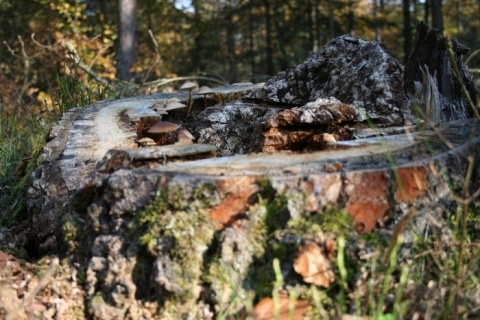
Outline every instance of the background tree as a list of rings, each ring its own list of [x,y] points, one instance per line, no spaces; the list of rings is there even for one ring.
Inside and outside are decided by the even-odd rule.
[[[121,80],[130,80],[131,76],[130,69],[135,59],[136,53],[136,47],[137,43],[136,38],[136,0],[118,0],[118,10],[119,14],[118,31],[119,47],[117,59],[116,74],[117,78]]]
[[[395,1],[391,0],[204,0],[181,1],[171,0],[121,0],[117,1],[95,0],[34,0],[0,0],[0,95],[3,101],[2,107],[12,109],[16,102],[23,101],[30,111],[39,112],[51,107],[59,87],[58,78],[74,76],[85,85],[95,80],[82,66],[113,84],[115,79],[134,79],[138,85],[145,85],[157,79],[191,75],[202,75],[216,78],[221,82],[251,81],[260,83],[283,69],[301,62],[318,50],[335,36],[348,33],[367,40],[380,40],[401,60],[406,58],[412,42],[413,27],[426,18],[435,18],[435,27],[443,20],[443,28],[447,34],[457,36],[460,41],[474,50],[480,48],[480,4],[476,1],[444,0],[427,0],[423,2],[416,0]],[[67,43],[76,50],[82,64],[75,63],[68,57]],[[470,68],[480,68],[480,53],[469,60]],[[175,82],[152,90],[175,90]],[[119,14],[131,12],[122,19]]]
[[[432,16],[432,27],[437,29],[441,31],[443,34],[444,26],[443,21],[442,4],[442,0],[431,0]],[[459,1],[461,0],[456,0]]]
[[[410,53],[412,49],[413,41],[412,37],[411,16],[410,0],[403,0],[403,22],[404,28],[403,26],[404,48],[404,61],[406,62]]]

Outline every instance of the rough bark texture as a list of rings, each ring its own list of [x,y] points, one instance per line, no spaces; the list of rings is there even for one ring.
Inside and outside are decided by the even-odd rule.
[[[316,258],[311,262],[311,254],[326,259],[328,255],[321,255],[323,243],[328,243],[326,236],[313,231],[301,234],[294,226],[331,213],[325,212],[326,205],[335,210],[345,208],[355,220],[358,232],[369,232],[380,227],[383,233],[391,233],[396,222],[413,210],[416,214],[404,233],[406,243],[427,232],[440,232],[448,238],[448,218],[443,213],[453,212],[456,205],[450,194],[462,189],[466,172],[466,157],[479,154],[480,137],[470,138],[471,130],[480,130],[479,125],[472,122],[456,122],[438,128],[455,147],[452,151],[431,131],[417,132],[388,152],[396,160],[396,176],[389,164],[385,150],[373,143],[350,148],[351,154],[333,150],[303,154],[281,153],[237,156],[180,163],[168,163],[154,169],[127,167],[109,174],[97,172],[90,176],[76,197],[80,199],[71,218],[82,231],[83,247],[92,248],[86,257],[89,261],[87,273],[88,297],[92,302],[91,312],[98,318],[101,311],[108,308],[110,314],[125,314],[127,318],[135,318],[138,310],[145,312],[145,294],[154,294],[164,305],[157,310],[162,317],[177,316],[208,319],[229,308],[234,313],[244,307],[243,302],[258,279],[248,270],[265,267],[258,259],[269,264],[273,248],[284,247],[286,255],[282,257],[285,281],[295,281],[294,267],[305,277],[304,281],[315,281],[326,286],[335,279],[312,279],[307,266],[300,268],[300,263],[313,263],[315,268],[325,268],[329,266]],[[295,244],[304,242],[316,246],[308,257],[300,258],[305,250],[295,253]],[[418,157],[426,141],[435,149],[435,158]],[[478,210],[480,204],[477,198],[471,209]],[[476,190],[480,185],[478,179],[470,186]],[[144,287],[150,278],[154,286]],[[103,294],[104,300],[98,301],[99,292]],[[474,174],[480,174],[478,166]]]
[[[349,240],[347,248],[358,246],[362,241],[357,234],[375,231],[391,239],[397,223],[414,212],[413,218],[403,233],[406,243],[431,232],[449,238],[448,215],[459,207],[452,195],[465,193],[468,157],[478,158],[480,149],[479,124],[471,119],[442,123],[432,129],[416,127],[365,128],[364,121],[368,117],[384,125],[402,123],[411,117],[407,99],[401,87],[401,66],[379,45],[344,35],[334,40],[321,51],[302,64],[278,75],[259,90],[258,86],[248,85],[217,89],[215,98],[218,104],[181,120],[202,145],[149,147],[139,148],[136,140],[152,118],[160,117],[151,107],[164,105],[170,94],[102,102],[67,113],[52,133],[43,155],[45,164],[34,173],[29,193],[32,218],[23,224],[34,224],[24,233],[16,234],[16,228],[0,231],[0,245],[13,248],[23,248],[33,255],[55,252],[64,254],[86,274],[80,295],[86,304],[74,307],[92,319],[179,319],[212,319],[222,315],[245,316],[246,301],[252,301],[254,294],[266,296],[271,294],[275,277],[271,270],[274,257],[279,257],[283,281],[305,291],[307,282],[326,287],[336,280],[332,270],[332,233],[328,221]],[[480,188],[480,179],[470,179],[469,195]],[[228,101],[254,89],[246,101]],[[210,157],[215,149],[221,157],[196,160],[196,155]],[[469,207],[480,211],[480,200],[475,197]],[[480,166],[475,166],[471,176],[480,177]]]
[[[66,112],[58,123],[52,130],[42,154],[43,165],[34,172],[31,178],[31,185],[28,191],[28,209],[31,213],[31,219],[26,220],[11,228],[0,232],[0,246],[17,250],[26,250],[30,256],[39,256],[47,252],[56,252],[62,241],[59,235],[62,231],[60,226],[64,223],[63,215],[68,206],[69,199],[82,185],[88,175],[95,171],[97,164],[110,149],[126,149],[139,147],[135,140],[137,135],[134,124],[144,117],[150,117],[160,119],[161,115],[153,111],[151,107],[157,103],[165,103],[167,99],[176,96],[185,102],[189,94],[179,93],[174,95],[170,94],[159,94],[143,97],[128,98],[116,101],[102,101],[85,108],[76,108]],[[227,88],[221,87],[214,90],[215,99],[218,103],[225,104],[259,87],[252,84],[244,84],[231,86]],[[197,95],[193,108],[202,109],[204,104],[203,97]]]
[[[407,98],[402,91],[402,81],[403,67],[382,45],[346,35],[334,39],[317,53],[314,54],[303,63],[280,73],[265,84],[264,88],[249,95],[250,98],[267,102],[299,106],[320,98],[334,97],[344,103],[351,104],[358,108],[362,121],[369,117],[375,122],[381,124],[402,124],[407,120],[412,120]]]
[[[473,77],[468,71],[462,60],[465,55],[469,52],[468,48],[459,43],[455,39],[451,39],[452,47],[454,54],[454,63],[450,58],[447,46],[449,39],[443,36],[439,30],[430,28],[422,22],[417,28],[415,42],[415,48],[406,65],[404,75],[404,88],[407,93],[419,99],[415,102],[420,103],[420,110],[423,117],[435,123],[469,118],[473,113],[461,88],[461,82],[463,82],[475,106],[477,99],[477,93]],[[457,78],[453,63],[457,65],[461,74],[461,79]]]

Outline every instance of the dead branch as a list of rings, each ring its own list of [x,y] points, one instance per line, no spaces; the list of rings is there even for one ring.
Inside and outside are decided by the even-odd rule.
[[[195,80],[203,80],[210,81],[221,84],[222,85],[229,85],[226,82],[215,78],[203,76],[185,76],[183,77],[178,77],[166,79],[159,79],[140,85],[143,87],[159,87],[165,85],[169,83],[178,81]]]
[[[83,63],[82,59],[78,54],[76,50],[70,42],[66,42],[65,45],[66,50],[67,48],[67,57],[73,61],[76,66],[83,70],[89,75],[97,81],[108,87],[110,85],[108,80],[102,78],[96,74],[93,70]]]
[[[148,77],[153,69],[161,60],[162,59],[160,54],[158,50],[158,44],[154,37],[154,36],[150,28],[148,32],[153,43],[155,48],[156,58],[155,62],[153,64],[148,70],[144,78],[144,80],[148,79]]]
[[[32,33],[31,35],[31,39],[33,43],[39,47],[50,50],[52,49],[52,45],[44,45],[38,42],[35,38],[35,33]]]

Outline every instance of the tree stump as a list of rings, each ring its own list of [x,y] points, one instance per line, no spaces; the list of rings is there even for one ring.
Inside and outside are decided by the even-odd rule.
[[[358,234],[377,230],[391,237],[396,224],[414,214],[404,233],[407,242],[426,232],[447,229],[445,212],[454,212],[461,197],[480,189],[480,180],[466,181],[469,156],[478,157],[480,148],[479,123],[464,117],[432,127],[413,117],[412,102],[402,89],[402,66],[380,45],[343,35],[301,65],[281,73],[263,85],[240,85],[216,90],[217,104],[187,117],[169,117],[194,135],[197,145],[142,146],[138,141],[153,123],[163,116],[153,110],[153,106],[164,105],[172,95],[158,95],[100,102],[83,109],[68,111],[52,132],[44,152],[44,166],[35,172],[29,192],[33,224],[27,233],[13,238],[12,230],[3,232],[2,243],[8,241],[14,246],[30,248],[32,254],[63,251],[86,266],[86,293],[92,318],[119,317],[135,319],[142,315],[148,318],[153,307],[163,316],[210,319],[219,314],[240,312],[256,283],[262,280],[254,270],[270,268],[274,254],[282,255],[282,271],[289,279],[326,287],[335,281],[329,266],[333,252],[331,236],[320,222],[333,218],[353,220]],[[326,277],[320,278],[308,270],[324,270]],[[479,210],[480,201],[471,198],[473,210]],[[480,176],[480,166],[474,166],[472,176]],[[151,296],[158,298],[160,303],[148,301]],[[237,94],[243,94],[251,92],[239,101]],[[205,103],[198,97],[197,109]]]
[[[449,39],[441,35],[439,30],[429,28],[424,22],[417,26],[414,49],[405,67],[404,78],[404,88],[406,93],[420,98],[416,101],[424,118],[435,123],[464,119],[474,115],[472,108],[477,108],[477,91],[473,77],[468,71],[462,60],[465,55],[469,52],[468,48],[459,43],[454,39]],[[460,80],[457,76],[455,68],[459,69]],[[448,53],[451,46],[453,57]],[[461,91],[464,84],[467,92]],[[469,106],[469,97],[473,104]]]

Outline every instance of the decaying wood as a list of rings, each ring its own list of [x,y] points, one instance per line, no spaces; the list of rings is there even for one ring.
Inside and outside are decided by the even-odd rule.
[[[84,204],[76,209],[87,213],[90,222],[86,226],[93,247],[88,268],[90,299],[101,292],[111,292],[121,303],[111,299],[106,302],[114,310],[129,310],[139,302],[133,296],[137,285],[132,277],[135,262],[124,257],[134,255],[141,249],[131,245],[136,239],[130,228],[138,211],[144,210],[152,200],[152,195],[164,195],[160,208],[158,219],[167,215],[168,226],[199,213],[205,214],[208,222],[193,226],[189,223],[179,228],[182,239],[191,235],[192,250],[200,257],[196,262],[188,260],[190,266],[179,273],[178,264],[184,263],[173,240],[160,231],[154,258],[153,268],[155,295],[165,297],[165,292],[183,300],[174,307],[178,315],[205,310],[205,305],[216,304],[220,310],[239,310],[242,306],[245,281],[258,250],[262,237],[258,235],[256,221],[264,221],[267,206],[262,206],[266,178],[275,197],[288,199],[284,208],[275,212],[274,221],[289,220],[283,223],[273,222],[277,228],[263,245],[268,246],[271,241],[277,241],[287,247],[299,248],[296,257],[290,256],[281,262],[300,273],[305,281],[327,287],[333,279],[329,269],[330,245],[317,241],[318,233],[308,235],[313,239],[288,232],[288,225],[298,219],[330,213],[323,211],[327,208],[345,208],[355,218],[358,232],[369,232],[379,227],[386,232],[414,210],[415,214],[402,235],[407,243],[428,232],[437,232],[449,237],[445,212],[455,212],[456,203],[451,193],[463,189],[467,168],[467,157],[480,157],[480,136],[472,137],[472,132],[480,132],[480,124],[470,120],[445,123],[434,130],[425,130],[390,136],[361,139],[350,146],[345,142],[336,142],[338,149],[309,152],[284,152],[241,155],[167,164],[150,169],[144,167],[123,169],[108,173],[96,172],[89,177],[78,194]],[[203,278],[201,271],[192,275],[189,270],[209,263],[208,254],[213,254],[221,263],[222,274],[228,278],[228,286],[221,282],[221,277],[215,277],[208,287],[210,295],[195,295],[200,289],[196,286]],[[207,235],[214,231],[219,242],[200,242],[199,230]],[[480,189],[480,181],[471,181],[471,190]],[[439,132],[449,141],[450,148],[438,137]],[[480,202],[477,198],[472,205],[472,210],[478,210]],[[184,277],[196,279],[185,284]],[[315,274],[315,270],[323,272],[326,277]],[[206,199],[205,204],[200,205],[199,199]],[[240,288],[230,292],[229,287]],[[475,174],[480,174],[478,166]]]
[[[250,94],[249,98],[266,102],[284,104],[294,106],[300,106],[320,98],[333,97],[344,103],[355,105],[363,119],[369,118],[377,124],[402,124],[406,121],[413,121],[408,98],[403,94],[402,83],[403,67],[382,45],[346,35],[334,39],[328,44],[301,64],[281,72],[276,76],[266,82],[263,88]]]
[[[389,234],[396,222],[416,212],[403,235],[407,242],[430,230],[440,232],[448,222],[443,212],[454,212],[457,206],[452,194],[464,189],[468,156],[480,156],[480,124],[462,115],[457,121],[441,122],[452,117],[431,109],[428,114],[438,125],[432,128],[418,124],[411,111],[412,102],[402,89],[402,66],[380,45],[349,36],[338,37],[302,64],[281,73],[262,86],[249,84],[213,89],[217,93],[206,104],[217,103],[204,110],[204,97],[196,97],[193,114],[178,120],[194,136],[196,144],[146,147],[141,140],[156,121],[174,116],[160,110],[173,95],[186,104],[187,94],[168,94],[101,102],[68,112],[52,132],[44,151],[44,165],[35,172],[29,192],[34,227],[13,241],[14,229],[1,233],[0,244],[8,240],[11,246],[29,247],[41,253],[58,251],[60,246],[86,264],[86,298],[91,316],[108,315],[136,319],[145,301],[138,297],[158,296],[174,315],[187,318],[212,318],[222,312],[241,312],[253,281],[251,267],[262,260],[272,241],[291,251],[284,259],[288,281],[298,281],[299,274],[304,282],[326,287],[334,281],[331,265],[333,247],[320,228],[307,235],[291,228],[297,222],[308,223],[310,218],[332,210],[338,214],[344,210],[354,219],[359,234],[379,229]],[[421,66],[410,79],[425,81],[424,100],[434,104],[444,100],[436,71]],[[68,228],[73,228],[78,244],[64,243]],[[311,307],[295,300],[294,310],[302,314]],[[480,189],[480,180],[472,180],[469,186],[472,191]],[[471,199],[473,210],[480,209],[480,199]],[[208,275],[219,270],[228,281]],[[68,202],[72,207],[64,225],[65,206]],[[474,175],[480,176],[480,168],[476,166]]]
[[[463,57],[469,52],[468,48],[459,43],[454,39],[449,39],[441,35],[440,30],[432,29],[422,22],[417,28],[415,39],[415,47],[405,67],[404,78],[404,88],[407,93],[419,98],[415,102],[420,104],[420,110],[426,119],[435,123],[469,118],[473,114],[467,98],[461,88],[461,82],[463,82],[475,106],[477,98],[477,93],[473,76],[469,74],[468,69],[463,62]],[[451,41],[454,57],[454,61],[450,58],[447,41]],[[461,74],[461,79],[457,78],[454,64],[456,64]]]
[[[138,149],[116,150],[109,150],[106,154],[103,159],[98,162],[96,170],[101,172],[110,173],[123,168],[128,168],[151,164],[151,166],[161,165],[170,162],[196,160],[200,159],[211,158],[216,155],[216,149],[214,145],[198,144],[192,144],[190,145],[178,145],[152,146]]]
[[[262,133],[263,142],[260,147],[262,152],[270,152],[282,150],[317,150],[324,149],[327,144],[332,142],[350,139],[352,134],[348,127],[349,124],[359,121],[360,115],[357,109],[353,106],[341,102],[334,98],[325,99],[320,98],[312,102],[308,103],[301,107],[287,109],[280,112],[266,121]]]
[[[142,118],[152,117],[152,124],[162,118],[151,108],[154,104],[164,103],[174,96],[179,97],[182,101],[186,101],[187,94],[179,94],[157,94],[149,96],[123,99],[115,101],[102,101],[85,108],[76,108],[69,111],[64,114],[61,121],[52,129],[42,155],[44,163],[32,176],[32,182],[29,191],[28,207],[32,214],[32,221],[25,221],[18,225],[29,225],[33,227],[13,227],[8,230],[4,230],[0,236],[0,243],[5,247],[16,247],[21,248],[31,246],[33,254],[55,251],[62,231],[60,226],[63,222],[62,217],[70,198],[81,186],[88,175],[95,171],[97,164],[110,149],[138,149],[136,125]],[[246,84],[233,87],[225,88],[225,95],[222,97],[222,88],[216,88],[215,92],[225,103],[259,87],[259,85]],[[197,96],[193,105],[203,109],[204,104],[203,97]],[[205,151],[205,155],[211,155],[211,151]]]

